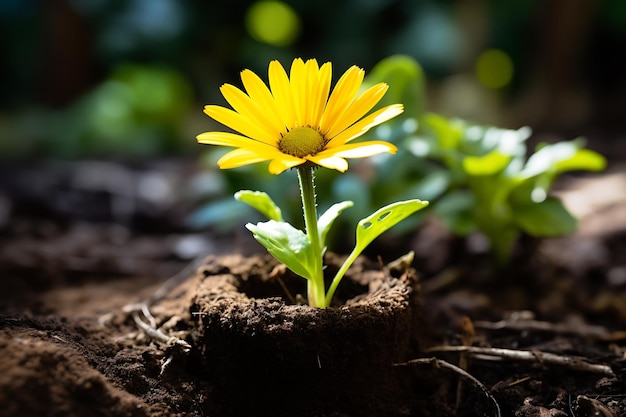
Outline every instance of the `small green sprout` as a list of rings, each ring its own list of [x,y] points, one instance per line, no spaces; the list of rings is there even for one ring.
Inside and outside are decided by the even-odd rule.
[[[278,219],[273,219],[255,224],[248,223],[246,227],[252,232],[254,237],[277,259],[295,273],[309,281],[309,298],[313,293],[318,301],[315,307],[326,308],[331,302],[338,285],[348,269],[361,253],[375,238],[413,213],[427,206],[428,202],[415,199],[394,203],[386,206],[358,222],[356,230],[356,245],[333,278],[327,291],[320,268],[320,262],[326,249],[326,236],[333,222],[343,210],[354,205],[351,201],[336,203],[320,216],[317,222],[318,239],[311,239],[311,235],[307,234],[288,223]],[[243,201],[258,209],[266,206],[271,201],[267,195],[256,191],[242,190],[235,194],[236,199]],[[281,212],[278,207],[274,206],[272,212]],[[259,210],[265,214],[268,210]]]

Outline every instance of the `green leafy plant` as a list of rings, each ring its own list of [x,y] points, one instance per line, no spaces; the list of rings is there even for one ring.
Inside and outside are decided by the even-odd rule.
[[[269,68],[269,89],[255,73],[245,69],[241,74],[245,92],[229,84],[222,85],[221,92],[233,109],[212,105],[205,106],[205,113],[238,133],[214,131],[202,133],[196,137],[200,143],[236,148],[223,155],[217,162],[221,169],[242,167],[269,160],[268,171],[276,175],[294,167],[298,175],[305,229],[301,230],[283,220],[283,212],[265,192],[243,190],[234,194],[237,200],[247,203],[265,216],[267,221],[247,224],[255,239],[293,272],[307,280],[308,303],[313,307],[324,308],[329,306],[339,283],[352,263],[375,238],[415,212],[427,206],[428,202],[412,199],[387,205],[359,221],[357,226],[355,246],[326,289],[323,261],[329,230],[342,211],[353,205],[352,200],[333,204],[318,218],[314,176],[316,169],[322,167],[342,172],[348,169],[346,158],[362,158],[385,153],[396,153],[396,146],[386,141],[354,141],[372,128],[401,114],[405,108],[400,104],[391,104],[374,109],[388,89],[387,84],[379,82],[357,96],[365,71],[355,66],[349,68],[338,81],[331,93],[331,63],[326,63],[320,67],[315,60],[295,59],[292,64],[289,77],[279,61],[271,61]]]
[[[548,194],[555,179],[562,173],[575,170],[598,171],[605,168],[606,161],[600,154],[585,148],[583,139],[538,145],[534,153],[528,157],[526,142],[531,134],[530,128],[526,127],[516,130],[474,125],[462,120],[445,118],[435,114],[426,114],[422,120],[421,136],[412,140],[421,142],[420,149],[428,149],[428,157],[440,162],[449,172],[449,188],[433,207],[435,212],[453,232],[463,236],[476,230],[481,232],[491,241],[492,249],[498,260],[506,262],[509,258],[515,242],[522,232],[535,237],[553,237],[568,234],[575,230],[577,222],[558,199]]]

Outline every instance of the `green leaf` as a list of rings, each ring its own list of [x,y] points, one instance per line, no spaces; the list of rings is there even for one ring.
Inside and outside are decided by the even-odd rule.
[[[353,206],[353,201],[344,201],[333,205],[321,215],[318,221],[318,229],[321,247],[325,247],[325,243],[327,234],[336,218],[340,215],[343,210]]]
[[[556,170],[556,164],[571,159],[576,153],[578,147],[576,143],[569,141],[567,142],[561,142],[550,145],[544,145],[530,156],[521,174],[524,178],[528,178]]]
[[[441,150],[457,150],[464,134],[463,127],[440,115],[432,113],[424,114],[423,122],[426,128],[434,133],[437,141],[438,148]]]
[[[484,150],[498,150],[501,154],[513,157],[518,157],[522,158],[526,156],[526,150],[527,148],[525,143],[532,134],[532,130],[526,126],[520,128],[516,130],[499,128],[491,126],[492,127],[486,127],[481,142]]]
[[[554,237],[568,234],[574,231],[577,225],[577,220],[567,210],[559,200],[553,197],[549,197],[541,203],[530,204],[514,208],[514,219],[521,229],[532,236],[539,237]]]
[[[530,156],[521,174],[525,178],[536,176],[549,172],[555,175],[563,172],[575,170],[599,171],[604,169],[606,165],[606,161],[604,157],[593,151],[586,149],[581,149],[583,143],[579,140],[572,140],[543,146]]]
[[[313,250],[308,236],[300,230],[295,228],[288,223],[269,220],[270,221],[257,223],[256,225],[249,223],[245,227],[252,232],[255,239],[260,243],[278,260],[284,264],[295,273],[307,279],[312,279],[315,268],[316,262],[320,262]]]
[[[270,220],[274,220],[278,222],[282,222],[282,214],[281,210],[265,192],[246,190],[242,190],[235,193],[234,198],[239,201],[246,203],[256,209],[264,215]]]
[[[429,202],[416,199],[393,203],[378,210],[371,215],[359,221],[356,232],[356,242],[355,251],[359,253],[367,247],[375,238],[415,212],[427,206]]]
[[[487,176],[496,174],[504,170],[511,160],[511,156],[505,155],[496,150],[482,156],[469,156],[463,159],[463,169],[467,174],[475,176]]]
[[[597,171],[603,171],[606,167],[606,159],[598,153],[587,149],[580,149],[570,158],[556,163],[556,172],[563,172],[576,170]]]
[[[356,260],[359,255],[374,239],[387,230],[417,211],[427,206],[428,202],[415,199],[393,203],[380,209],[371,215],[359,221],[356,232],[356,244],[354,248],[331,282],[326,295],[326,304],[329,305],[337,287],[342,278],[352,263]]]

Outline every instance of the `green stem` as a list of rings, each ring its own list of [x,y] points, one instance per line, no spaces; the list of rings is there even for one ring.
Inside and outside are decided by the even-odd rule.
[[[323,273],[322,256],[322,249],[319,236],[315,194],[315,187],[313,171],[314,167],[304,165],[297,168],[298,175],[301,193],[306,231],[315,254],[319,262],[316,262],[312,275],[307,282],[307,287],[309,305],[313,307],[325,308],[327,306]]]
[[[329,305],[334,295],[336,289],[341,280],[349,268],[354,262],[357,258],[361,252],[361,250],[357,250],[355,246],[355,248],[344,262],[336,274],[331,283],[327,293],[325,301],[327,305]]]

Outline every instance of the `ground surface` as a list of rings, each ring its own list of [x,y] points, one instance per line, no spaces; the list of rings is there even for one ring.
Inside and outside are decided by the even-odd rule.
[[[190,340],[189,303],[193,279],[175,285],[150,309],[164,338],[146,333],[132,317],[139,317],[149,325],[149,317],[127,306],[160,297],[159,289],[173,275],[194,277],[197,266],[191,260],[209,253],[248,252],[255,244],[245,239],[191,234],[171,220],[181,208],[164,200],[156,202],[114,193],[106,184],[88,182],[89,177],[81,170],[81,183],[72,180],[77,168],[38,166],[19,172],[26,184],[39,184],[28,189],[15,177],[2,176],[5,188],[0,201],[0,397],[0,416],[216,416],[211,400],[213,385],[197,371],[181,339]],[[626,416],[626,170],[616,166],[604,174],[586,178],[572,178],[559,184],[563,198],[582,220],[578,232],[572,236],[539,242],[523,239],[510,266],[498,269],[489,260],[479,237],[462,242],[449,236],[436,222],[429,222],[414,236],[381,240],[368,254],[387,263],[412,250],[421,288],[420,344],[396,370],[404,394],[394,414],[433,416],[617,416]],[[79,169],[104,170],[132,179],[147,172],[116,166],[83,166]],[[167,165],[156,172],[178,172],[176,166]]]

